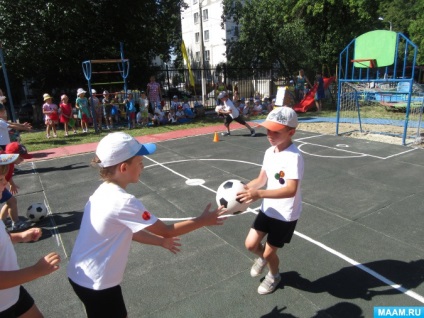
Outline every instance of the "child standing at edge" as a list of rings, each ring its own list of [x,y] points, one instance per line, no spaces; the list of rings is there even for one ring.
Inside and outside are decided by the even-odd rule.
[[[230,136],[230,127],[229,129],[230,124],[233,120],[245,126],[249,129],[252,137],[254,137],[256,134],[254,129],[249,126],[245,121],[242,115],[241,117],[238,109],[237,109],[229,98],[227,91],[221,91],[218,96],[218,98],[221,102],[222,108],[216,109],[218,113],[225,116],[225,120],[224,124],[228,132],[221,134],[224,136]]]
[[[41,237],[42,233],[41,228],[33,228],[20,233],[13,233],[7,234],[4,223],[0,220],[0,317],[43,317],[41,313],[35,304],[34,300],[31,296],[21,284],[28,282],[49,274],[59,269],[60,257],[57,253],[51,253],[45,256],[32,266],[20,269],[17,260],[17,256],[13,246],[14,243],[36,241]],[[5,176],[8,171],[8,165],[13,159],[18,157],[18,155],[0,155],[0,192],[5,188]]]
[[[128,93],[128,95],[127,99],[124,100],[126,111],[127,118],[128,124],[128,129],[134,128],[136,127],[135,123],[136,113],[135,100],[133,99],[133,95],[132,93]]]
[[[209,203],[203,213],[197,218],[172,224],[165,224],[154,215],[150,213],[136,197],[126,192],[127,186],[132,183],[137,183],[143,168],[143,156],[153,153],[156,149],[156,144],[141,144],[128,134],[121,132],[117,132],[106,135],[98,144],[93,162],[100,166],[100,176],[104,181],[89,199],[86,205],[79,233],[75,243],[67,270],[69,280],[75,292],[83,303],[88,317],[110,317],[119,318],[128,317],[120,285],[124,274],[130,247],[132,241],[147,244],[161,246],[175,253],[179,251],[179,240],[178,236],[206,226],[219,225],[223,224],[224,219],[218,217],[226,211],[221,207],[211,212]]]
[[[0,96],[0,150],[4,150],[7,144],[11,142],[10,138],[9,129],[10,128],[18,130],[23,130],[30,131],[32,128],[31,124],[30,124],[26,122],[22,124],[18,123],[8,122],[7,119],[7,112],[5,108],[3,103],[5,99],[4,96]]]
[[[52,103],[52,97],[48,94],[47,93],[43,95],[43,99],[45,103],[43,105],[43,114],[45,115],[46,135],[46,136],[49,140],[50,136],[50,129],[54,130],[53,131],[53,137],[56,138],[57,136],[56,130],[56,126],[58,123],[59,118],[58,115],[58,107],[57,105]]]
[[[269,294],[275,290],[281,279],[279,271],[279,259],[277,253],[278,249],[283,247],[285,243],[289,243],[294,232],[297,221],[301,213],[301,183],[304,171],[304,161],[298,149],[291,141],[298,123],[297,116],[293,109],[285,106],[274,109],[268,116],[266,120],[260,125],[267,129],[267,136],[271,146],[266,150],[261,170],[257,178],[249,182],[245,187],[246,191],[239,193],[237,197],[242,201],[252,202],[263,198],[260,210],[246,238],[245,243],[246,248],[258,256],[253,265],[250,273],[253,278],[260,275],[265,267],[268,266],[269,271],[265,278],[258,288],[258,294]],[[266,243],[261,243],[265,236],[267,236]],[[266,185],[267,189],[260,189]]]
[[[88,132],[88,122],[90,117],[91,119],[91,115],[88,106],[88,100],[85,96],[86,91],[85,91],[81,88],[80,87],[77,91],[77,96],[76,103],[75,105],[78,110],[78,117],[81,121],[81,126],[84,134]]]
[[[315,100],[317,111],[321,111],[322,109],[322,101],[325,97],[324,81],[323,80],[322,73],[319,71],[317,71],[316,74],[316,78],[315,85],[317,85],[317,90],[315,94]]]
[[[62,95],[61,98],[61,102],[59,106],[61,110],[60,118],[60,122],[64,124],[65,137],[66,136],[68,136],[68,126],[71,126],[75,135],[77,132],[75,128],[75,122],[73,126],[70,125],[70,122],[74,122],[73,120],[72,107],[71,103],[68,102],[69,99],[68,99],[67,95]]]

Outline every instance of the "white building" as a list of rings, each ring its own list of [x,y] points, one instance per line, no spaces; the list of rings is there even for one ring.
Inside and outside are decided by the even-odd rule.
[[[200,30],[203,26],[204,55],[205,67],[209,68],[213,68],[218,64],[226,62],[226,41],[235,37],[238,33],[238,28],[234,23],[226,21],[223,28],[221,27],[223,10],[222,0],[187,0],[188,8],[181,13],[182,36],[185,44],[192,68],[200,67],[201,51],[201,43]],[[202,13],[202,21],[200,21],[200,16],[199,11],[201,7]]]

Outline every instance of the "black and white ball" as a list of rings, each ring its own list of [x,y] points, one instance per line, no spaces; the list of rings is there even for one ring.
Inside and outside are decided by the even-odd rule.
[[[216,195],[216,201],[218,206],[222,205],[227,209],[227,213],[236,214],[243,212],[248,208],[249,204],[238,201],[236,198],[237,193],[244,191],[244,185],[241,181],[237,180],[227,180],[222,183],[218,188]]]
[[[28,207],[27,212],[27,218],[32,221],[34,222],[38,222],[46,217],[48,212],[46,206],[43,204],[45,203],[34,203]]]

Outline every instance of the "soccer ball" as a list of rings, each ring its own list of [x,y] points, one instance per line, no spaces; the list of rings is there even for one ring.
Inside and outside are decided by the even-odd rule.
[[[249,204],[236,200],[237,193],[244,191],[244,185],[241,181],[237,180],[227,180],[222,183],[219,187],[216,194],[216,201],[218,206],[222,205],[227,209],[227,213],[236,214],[240,213],[244,211],[248,208]]]
[[[34,222],[37,222],[43,219],[47,216],[47,211],[48,213],[46,206],[42,203],[35,203],[31,205],[30,205],[27,210],[27,218]]]

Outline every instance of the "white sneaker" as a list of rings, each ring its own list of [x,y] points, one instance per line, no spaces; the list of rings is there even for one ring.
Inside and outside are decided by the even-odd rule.
[[[224,132],[220,135],[224,136],[228,136],[231,134],[229,132],[225,132],[224,134]]]
[[[252,129],[251,132],[251,137],[255,137],[256,135],[256,133],[254,129]]]
[[[281,280],[281,276],[280,274],[277,278],[271,277],[273,276],[266,275],[264,280],[262,282],[258,288],[258,293],[262,295],[268,294],[273,292],[279,284]]]
[[[266,267],[267,263],[266,261],[260,258],[256,258],[258,259],[255,259],[254,263],[252,266],[250,273],[251,277],[256,277],[260,275],[263,271],[264,268]]]

